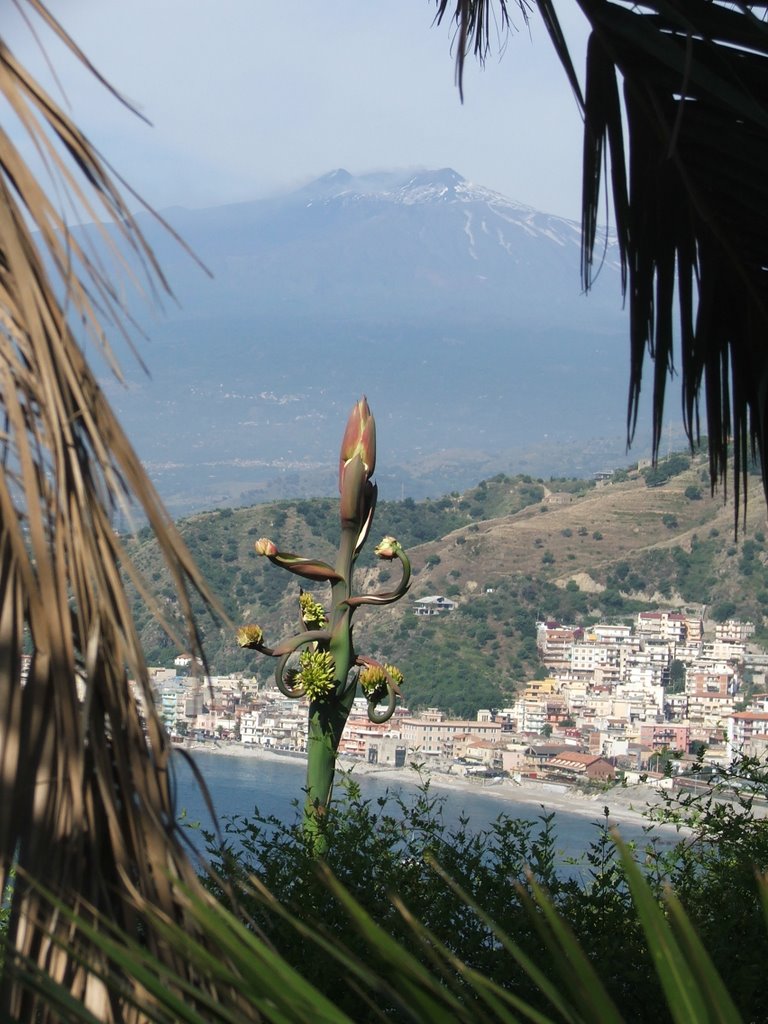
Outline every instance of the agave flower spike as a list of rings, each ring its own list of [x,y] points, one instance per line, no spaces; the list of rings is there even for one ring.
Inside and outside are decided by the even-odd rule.
[[[325,609],[321,603],[316,600],[312,594],[304,590],[300,590],[299,600],[301,621],[304,629],[308,630],[317,629],[323,629],[328,623],[328,618]]]
[[[242,644],[279,658],[274,677],[279,690],[291,698],[308,698],[307,777],[304,817],[305,832],[316,855],[326,852],[327,809],[331,799],[337,752],[356,694],[362,689],[368,704],[368,717],[375,723],[384,723],[393,715],[403,676],[395,667],[359,657],[353,643],[352,618],[358,604],[388,604],[403,596],[410,582],[410,562],[397,540],[386,536],[375,552],[385,560],[399,559],[403,569],[402,579],[394,591],[367,596],[352,596],[352,578],[356,559],[369,534],[374,517],[377,489],[371,479],[376,460],[375,423],[365,397],[356,402],[348,419],[340,451],[339,474],[341,536],[335,566],[278,550],[276,543],[261,537],[255,544],[256,553],[288,571],[311,580],[331,583],[331,600],[325,607],[309,593],[300,592],[301,632],[270,651],[261,642]],[[365,674],[357,670],[363,665]]]
[[[368,705],[367,712],[370,721],[376,724],[381,724],[389,720],[394,712],[396,703],[396,697],[401,695],[400,686],[403,681],[403,676],[399,669],[392,665],[383,665],[373,659],[365,657],[357,657],[357,664],[365,666],[357,678]],[[378,705],[387,697],[387,704],[382,710],[378,710]]]
[[[373,521],[377,498],[378,489],[376,484],[367,483],[367,487],[365,515],[356,540],[354,551],[354,557],[356,558],[366,541]]]

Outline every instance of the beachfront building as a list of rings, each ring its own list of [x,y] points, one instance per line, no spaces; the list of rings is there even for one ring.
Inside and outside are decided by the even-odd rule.
[[[589,753],[583,753],[566,749],[559,752],[545,764],[545,771],[548,778],[559,779],[570,782],[605,782],[613,780],[615,773],[615,768],[609,761],[602,757]]]
[[[368,737],[365,760],[370,764],[395,768],[404,768],[407,762],[407,751],[399,732],[385,733],[387,732]]]
[[[240,731],[241,743],[245,746],[258,746],[295,751],[306,751],[307,725],[306,708],[297,707],[287,712],[282,711],[278,708],[266,708],[245,713],[240,718]]]
[[[498,743],[502,730],[502,723],[498,722],[447,719],[443,712],[435,708],[431,708],[420,718],[406,717],[400,722],[401,736],[408,751],[429,757],[438,757],[453,758],[456,738],[468,736],[478,739],[488,739]]]
[[[384,736],[396,736],[401,743],[398,720],[404,716],[396,711],[393,718],[384,723],[373,723],[368,716],[368,705],[366,699],[358,696],[354,701],[340,741],[338,752],[343,755],[370,760],[369,749],[379,750],[378,744],[373,742]],[[379,763],[377,753],[373,763]]]
[[[690,742],[690,728],[689,724],[668,722],[654,723],[641,723],[639,735],[640,742],[642,746],[656,752],[663,750],[686,752]]]

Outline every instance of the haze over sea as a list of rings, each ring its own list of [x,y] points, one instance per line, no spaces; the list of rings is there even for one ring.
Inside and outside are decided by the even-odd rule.
[[[256,806],[262,816],[272,815],[285,823],[294,822],[297,812],[295,802],[303,797],[306,764],[303,759],[290,757],[268,760],[246,755],[236,756],[194,751],[194,760],[208,787],[220,822],[232,816],[252,817]],[[543,806],[513,800],[507,785],[474,791],[448,789],[432,784],[431,792],[441,798],[443,818],[450,831],[457,827],[462,815],[469,817],[469,828],[475,832],[485,829],[502,814],[530,821],[539,819],[546,811],[546,789],[542,793]],[[603,820],[603,806],[611,806],[611,793],[606,793],[605,800],[595,801],[594,814],[574,813],[557,809],[555,820],[558,850],[562,860],[580,856],[597,835],[597,827]],[[199,822],[202,828],[210,831],[212,822],[203,797],[186,761],[177,754],[177,808],[191,822]],[[372,800],[399,791],[406,800],[417,798],[418,777],[414,771],[413,780],[389,773],[357,774],[351,774],[360,785],[363,798]],[[646,839],[641,824],[621,822],[618,817],[611,822],[619,825],[622,836],[629,841]],[[674,841],[675,831],[667,831],[666,839]],[[393,814],[396,808],[393,802],[387,810]],[[195,844],[202,850],[202,840]]]

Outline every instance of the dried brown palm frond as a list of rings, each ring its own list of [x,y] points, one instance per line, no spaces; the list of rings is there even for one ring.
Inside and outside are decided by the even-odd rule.
[[[736,500],[752,454],[757,454],[768,495],[768,96],[768,30],[765,4],[727,3],[716,0],[649,0],[637,6],[615,0],[576,0],[592,27],[587,56],[584,93],[585,137],[583,157],[583,265],[585,286],[591,283],[601,187],[606,153],[610,159],[612,196],[630,315],[630,373],[628,435],[633,438],[646,353],[653,357],[653,443],[658,451],[667,381],[673,366],[673,334],[678,333],[684,421],[692,444],[700,437],[699,403],[703,393],[712,482],[725,478],[730,451],[734,454]],[[458,73],[468,49],[485,56],[494,11],[503,23],[510,5],[504,0],[436,0],[439,18],[450,8],[459,27]],[[577,97],[581,97],[568,48],[559,27],[554,0],[538,0],[538,6]]]
[[[196,885],[177,827],[171,790],[169,745],[153,703],[149,681],[120,571],[129,564],[110,520],[116,504],[133,500],[140,505],[158,539],[190,626],[185,645],[199,649],[188,598],[189,587],[212,599],[104,397],[68,323],[79,320],[103,345],[102,318],[121,322],[118,295],[96,263],[84,252],[5,130],[0,126],[0,649],[0,887],[5,888],[14,862],[59,893],[70,906],[89,906],[144,940],[159,959],[184,972],[177,953],[137,920],[132,894],[157,906],[171,919],[184,920],[173,890],[173,878]],[[49,168],[81,214],[108,221],[151,280],[165,284],[108,169],[73,123],[20,65],[0,37],[0,92]],[[83,949],[83,962],[62,953],[50,935],[66,935],[68,925],[18,880],[12,887],[9,942],[20,956],[45,969],[104,1020],[121,1018],[122,1010],[84,967],[94,950]],[[0,984],[0,1019],[46,1021],[49,1010],[20,988],[7,970]],[[43,17],[77,56],[79,51],[39,0],[23,0],[28,11]],[[22,654],[31,653],[28,676],[22,680]]]

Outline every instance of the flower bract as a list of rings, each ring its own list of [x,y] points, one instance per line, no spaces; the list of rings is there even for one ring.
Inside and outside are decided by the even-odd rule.
[[[314,598],[312,594],[302,590],[299,597],[302,620],[308,629],[323,629],[328,623],[328,618],[323,605]]]
[[[315,701],[322,700],[330,696],[334,689],[335,662],[329,651],[304,650],[299,657],[299,670],[297,679],[304,688],[306,696]]]
[[[255,624],[250,624],[237,629],[236,640],[240,647],[255,647],[260,646],[263,642],[264,635],[261,627]]]

